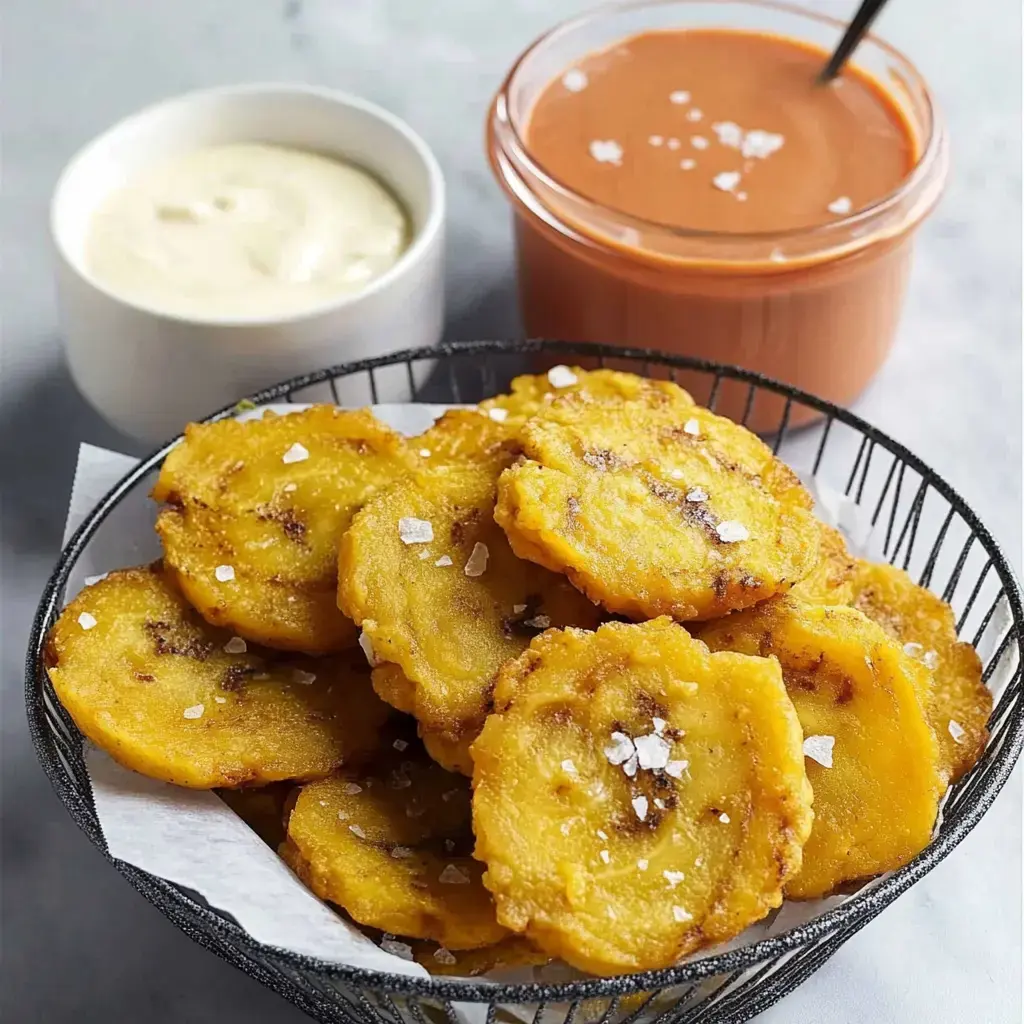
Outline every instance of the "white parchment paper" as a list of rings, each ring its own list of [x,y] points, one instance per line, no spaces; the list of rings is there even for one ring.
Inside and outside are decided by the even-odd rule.
[[[200,894],[210,905],[231,915],[253,938],[268,945],[332,962],[388,972],[427,976],[422,966],[385,952],[306,889],[276,855],[214,793],[184,789],[146,778],[119,766],[100,750],[87,745],[85,757],[97,812],[111,855]],[[125,501],[116,530],[104,530],[86,549],[69,577],[68,599],[79,591],[86,577],[119,567],[142,564],[159,556],[152,503]],[[104,494],[136,463],[129,456],[82,444],[65,529],[65,541]],[[882,546],[864,510],[843,495],[804,478],[816,501],[817,515],[845,533],[852,552],[882,561]],[[849,897],[838,896],[816,901],[789,902],[727,944],[702,951],[696,958],[716,954],[785,931],[817,916]],[[389,405],[374,407],[375,414],[401,432],[411,435],[424,431],[447,406]],[[580,976],[562,964],[494,973],[493,981],[564,980]],[[241,414],[241,419],[262,415],[263,408]],[[273,408],[286,413],[300,407],[291,405]],[[473,1016],[468,1004],[459,1004],[468,1019]],[[992,679],[997,694],[1005,681]]]

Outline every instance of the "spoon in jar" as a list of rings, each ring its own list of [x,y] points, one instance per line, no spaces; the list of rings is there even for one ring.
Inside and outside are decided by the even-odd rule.
[[[819,83],[826,84],[830,82],[840,73],[845,62],[858,45],[885,4],[886,0],[864,0],[819,76]]]

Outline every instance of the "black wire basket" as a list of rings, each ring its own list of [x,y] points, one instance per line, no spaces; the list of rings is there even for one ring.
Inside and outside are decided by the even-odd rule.
[[[143,460],[101,500],[65,546],[40,600],[26,657],[26,702],[31,733],[41,763],[72,817],[122,874],[185,933],[325,1024],[491,1024],[498,1020],[536,1024],[738,1024],[763,1011],[817,970],[843,943],[946,857],[979,821],[1007,779],[1024,743],[1022,684],[1024,625],[1021,589],[996,542],[963,499],[947,483],[902,446],[846,410],[748,371],[644,350],[538,341],[453,343],[342,365],[288,381],[252,396],[254,404],[343,400],[348,405],[394,401],[468,403],[503,390],[511,376],[543,361],[577,361],[681,381],[701,404],[740,412],[741,421],[775,424],[767,435],[774,450],[805,478],[853,502],[872,526],[886,557],[953,605],[961,637],[980,649],[986,683],[997,689],[988,744],[978,763],[946,796],[939,825],[929,846],[910,862],[807,923],[756,942],[661,970],[612,978],[517,984],[394,975],[332,964],[263,945],[194,894],[109,855],[94,808],[78,730],[56,699],[43,666],[43,640],[63,606],[68,578],[80,556],[129,495],[146,492],[174,440]],[[819,419],[816,427],[795,431],[791,422]],[[233,406],[209,418],[232,416]]]

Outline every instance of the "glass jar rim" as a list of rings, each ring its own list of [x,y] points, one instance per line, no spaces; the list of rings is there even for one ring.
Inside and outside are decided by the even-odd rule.
[[[870,42],[901,66],[901,72],[920,89],[927,118],[928,135],[921,146],[919,156],[908,174],[893,190],[866,206],[825,224],[776,231],[746,232],[711,231],[681,227],[634,216],[581,194],[552,174],[533,158],[509,111],[509,95],[524,64],[544,45],[588,23],[626,11],[703,3],[750,7],[779,11],[843,31],[847,24],[841,20],[784,0],[614,0],[560,22],[531,42],[518,56],[502,82],[491,108],[491,126],[496,122],[506,130],[499,144],[510,156],[555,195],[581,208],[612,216],[620,227],[652,235],[668,236],[683,241],[726,241],[739,245],[748,243],[764,245],[795,240],[822,239],[824,248],[828,248],[828,239],[856,232],[891,211],[908,197],[926,186],[944,148],[945,127],[927,83],[915,66],[902,52],[873,33],[867,33],[862,41]]]

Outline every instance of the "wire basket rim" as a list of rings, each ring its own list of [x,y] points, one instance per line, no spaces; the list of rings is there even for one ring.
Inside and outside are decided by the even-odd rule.
[[[1007,780],[1024,746],[1024,700],[1010,709],[1004,743],[992,756],[989,774],[978,787],[964,813],[952,828],[939,834],[918,855],[865,892],[856,894],[807,923],[745,946],[657,970],[555,983],[536,982],[509,984],[393,974],[335,963],[259,943],[226,915],[194,899],[188,890],[109,855],[91,800],[73,789],[73,778],[60,762],[44,712],[48,682],[42,657],[46,632],[57,614],[57,599],[86,545],[115,506],[149,474],[183,438],[183,432],[145,456],[102,497],[63,546],[36,608],[26,655],[25,697],[30,735],[39,761],[68,812],[97,848],[135,888],[168,917],[161,899],[186,908],[215,934],[262,957],[271,956],[294,968],[362,985],[374,991],[466,1002],[503,1003],[547,1003],[661,990],[744,969],[792,951],[856,923],[866,923],[944,859],[980,821]],[[1010,631],[1024,665],[1024,593],[998,542],[958,492],[930,467],[899,442],[850,411],[786,383],[740,367],[647,349],[541,339],[448,342],[344,363],[293,377],[248,396],[256,405],[291,396],[295,391],[386,366],[480,354],[503,355],[556,351],[561,355],[621,359],[707,373],[722,379],[736,380],[787,398],[782,430],[791,404],[797,401],[853,428],[918,472],[958,513],[990,558],[1013,617]],[[233,414],[239,406],[236,401],[200,421],[213,422]],[[57,712],[67,717],[58,701],[52,701]]]

